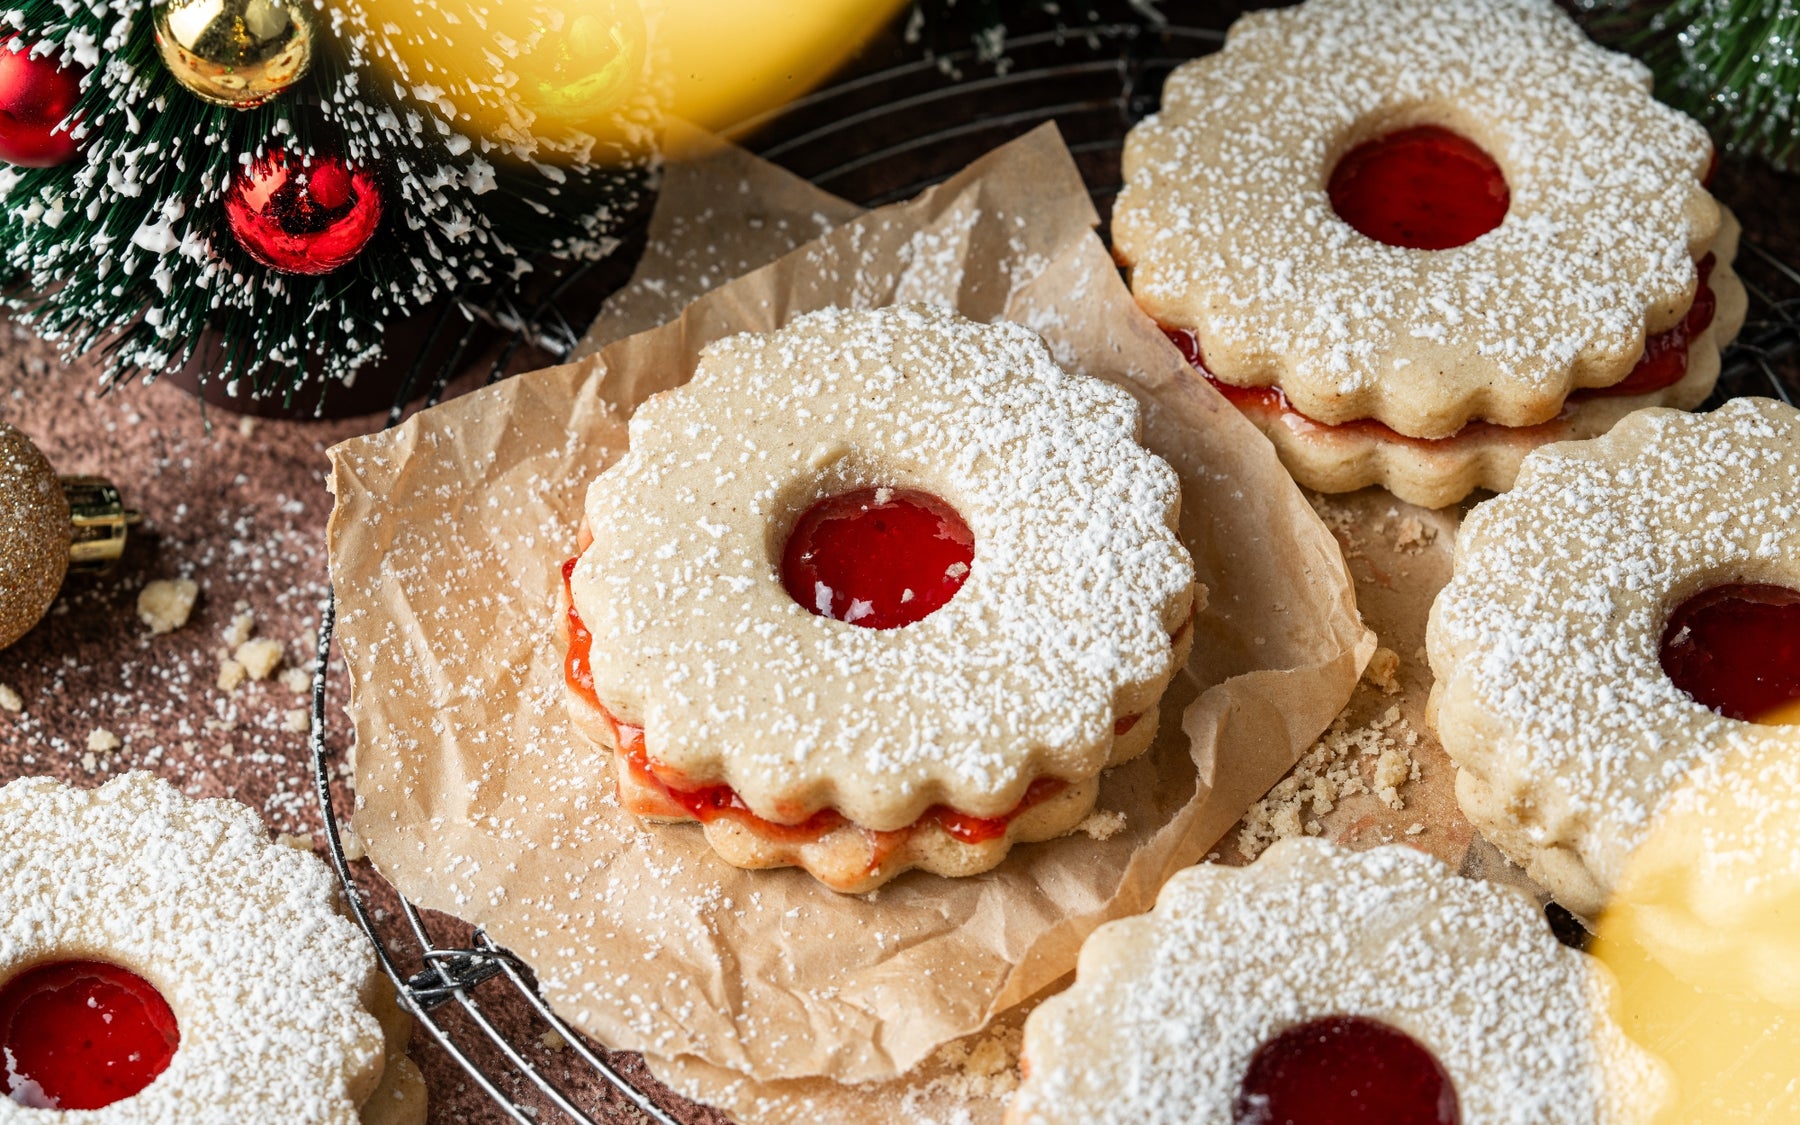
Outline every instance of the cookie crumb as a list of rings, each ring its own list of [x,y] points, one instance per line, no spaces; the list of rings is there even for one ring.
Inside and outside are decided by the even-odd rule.
[[[1116,835],[1126,827],[1127,819],[1124,813],[1116,811],[1105,811],[1097,809],[1091,813],[1075,829],[1098,841],[1105,841]]]
[[[216,684],[219,690],[233,694],[248,678],[248,674],[243,664],[227,656],[220,663]]]
[[[140,620],[148,626],[152,636],[167,634],[185,626],[190,618],[199,594],[198,583],[189,579],[159,580],[148,582],[140,592],[137,601],[137,612]]]
[[[930,1089],[964,1099],[997,1099],[1009,1097],[1017,1090],[1020,1080],[1018,1059],[1023,1043],[1023,1031],[1019,1028],[1001,1028],[976,1038],[955,1041],[940,1047],[932,1060],[947,1072],[929,1082]]]
[[[240,603],[238,611],[222,634],[227,649],[235,649],[248,642],[255,632],[255,615]]]
[[[1348,719],[1341,715],[1291,772],[1246,813],[1236,839],[1238,848],[1247,859],[1254,859],[1278,840],[1323,834],[1321,818],[1333,811],[1343,798],[1370,792],[1394,810],[1404,809],[1406,802],[1398,789],[1416,775],[1416,765],[1408,748],[1416,741],[1398,706],[1391,706],[1383,714],[1360,727],[1350,728]]]
[[[122,744],[121,740],[111,731],[104,728],[96,728],[89,733],[86,740],[87,750],[95,754],[108,754],[119,749]]]
[[[1400,658],[1397,652],[1384,646],[1377,648],[1365,670],[1364,677],[1368,682],[1381,689],[1384,694],[1393,695],[1402,690],[1397,675],[1400,664]]]
[[[0,683],[0,708],[13,713],[21,713],[24,708],[24,701],[22,695],[8,684]]]
[[[1376,760],[1372,781],[1377,795],[1391,808],[1400,809],[1405,805],[1398,795],[1398,787],[1410,779],[1412,761],[1405,749],[1396,746],[1383,749]]]
[[[539,1043],[544,1049],[554,1052],[558,1052],[565,1049],[568,1045],[567,1041],[556,1031],[552,1029],[544,1032],[539,1038]]]
[[[313,852],[315,848],[315,843],[311,834],[293,834],[283,833],[278,835],[275,842],[279,846],[305,852]]]
[[[1426,523],[1416,516],[1408,515],[1398,519],[1394,525],[1394,545],[1397,551],[1408,554],[1419,554],[1436,541],[1438,533],[1436,528]]]
[[[311,692],[313,678],[312,673],[303,667],[289,667],[280,674],[279,681],[284,688],[297,695],[303,695]]]
[[[234,660],[243,666],[249,677],[256,681],[266,680],[282,662],[284,654],[280,642],[267,638],[260,638],[245,641],[235,649]]]
[[[311,726],[311,711],[307,708],[294,708],[284,712],[283,721],[283,729],[289,733],[302,734],[310,732]]]

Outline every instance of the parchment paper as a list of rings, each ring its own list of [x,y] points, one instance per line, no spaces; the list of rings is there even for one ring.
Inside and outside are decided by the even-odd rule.
[[[1256,431],[1199,379],[1131,302],[1093,229],[1096,219],[1073,162],[1051,126],[997,151],[918,200],[872,212],[700,298],[672,322],[611,343],[580,362],[512,380],[422,413],[401,427],[333,449],[332,567],[358,743],[356,827],[382,873],[418,903],[473,921],[533,964],[552,1004],[600,1042],[673,1060],[693,1059],[762,1081],[827,1077],[839,1082],[888,1081],[1068,972],[1082,938],[1105,919],[1145,910],[1168,874],[1196,860],[1290,765],[1347,700],[1374,641],[1359,621],[1342,554]],[[1017,849],[997,871],[962,881],[910,873],[867,898],[837,896],[798,871],[744,872],[720,863],[692,828],[643,826],[615,805],[607,757],[582,744],[562,716],[560,654],[553,638],[555,591],[587,481],[623,451],[626,415],[651,394],[686,380],[704,343],[739,330],[767,330],[825,304],[880,305],[902,300],[937,301],[976,319],[1013,318],[1041,331],[1062,363],[1127,386],[1146,406],[1146,444],[1175,464],[1184,484],[1182,531],[1212,597],[1198,624],[1194,655],[1165,702],[1165,722],[1151,753],[1104,778],[1099,808],[1124,814],[1124,828],[1106,841],[1079,836]]]

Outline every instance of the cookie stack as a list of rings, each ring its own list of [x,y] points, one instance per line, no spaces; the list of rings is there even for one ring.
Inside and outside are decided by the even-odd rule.
[[[1298,482],[1329,493],[1382,484],[1404,500],[1437,508],[1477,490],[1510,488],[1525,453],[1549,442],[1598,436],[1638,408],[1698,406],[1719,376],[1719,350],[1741,328],[1748,298],[1731,268],[1739,228],[1706,189],[1715,154],[1702,127],[1652,98],[1647,68],[1595,45],[1549,0],[1313,0],[1299,7],[1248,14],[1233,25],[1224,50],[1181,66],[1166,83],[1163,109],[1131,132],[1123,159],[1127,182],[1113,217],[1115,248],[1138,300],[1202,373],[1269,436]]]

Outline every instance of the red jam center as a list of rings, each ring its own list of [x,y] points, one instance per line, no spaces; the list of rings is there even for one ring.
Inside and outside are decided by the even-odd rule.
[[[1698,702],[1727,717],[1750,721],[1764,720],[1800,700],[1800,591],[1772,585],[1730,584],[1707,590],[1687,600],[1673,612],[1664,632],[1660,655],[1662,667],[1676,685]]]
[[[974,537],[959,515],[940,499],[916,490],[858,489],[821,500],[803,514],[787,540],[782,559],[782,584],[795,601],[817,614],[868,628],[889,629],[917,622],[950,601],[966,580],[974,554]]]
[[[40,965],[12,978],[0,990],[0,1087],[14,1102],[38,1108],[69,1110],[99,1109],[137,1094],[166,1069],[179,1044],[178,1024],[168,1004],[152,985],[127,969],[100,962],[72,961]]]
[[[1378,1021],[1352,1015],[1317,1019],[1289,1029],[1262,1045],[1252,1058],[1234,1105],[1233,1125],[1459,1125],[1460,1114],[1454,1086],[1437,1060],[1411,1037]]]
[[[1463,136],[1438,126],[1420,126],[1397,131],[1356,146],[1337,163],[1327,190],[1335,212],[1360,233],[1386,244],[1422,250],[1439,250],[1464,245],[1500,225],[1510,205],[1510,193],[1501,169],[1489,155]]]

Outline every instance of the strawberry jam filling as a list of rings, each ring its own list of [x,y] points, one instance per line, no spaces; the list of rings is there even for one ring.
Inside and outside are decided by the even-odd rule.
[[[0,1090],[16,1104],[43,1109],[82,1110],[103,1108],[139,1093],[167,1068],[180,1042],[177,1021],[168,1004],[152,985],[127,969],[95,961],[67,961],[38,965],[0,985]]]
[[[1466,244],[1502,224],[1510,205],[1510,192],[1501,169],[1488,154],[1465,137],[1439,126],[1422,126],[1398,130],[1355,147],[1338,162],[1328,183],[1328,197],[1337,215],[1362,234],[1389,245],[1422,250],[1442,250]]]
[[[767,839],[793,843],[812,842],[852,822],[834,809],[821,809],[796,825],[771,821],[754,813],[728,784],[695,785],[678,772],[651,759],[644,750],[643,729],[616,721],[602,706],[601,711],[611,723],[635,781],[653,790],[691,817],[705,824],[722,817],[731,819]],[[1000,817],[980,817],[940,805],[932,806],[911,825],[893,832],[864,829],[876,858],[871,867],[876,867],[913,833],[934,822],[962,844],[978,844],[1004,836],[1012,820],[1067,789],[1066,781],[1042,777],[1031,782],[1018,806]]]
[[[1288,427],[1304,433],[1365,433],[1385,440],[1429,447],[1493,432],[1528,433],[1538,427],[1507,427],[1487,421],[1472,421],[1454,434],[1436,440],[1406,436],[1373,419],[1361,419],[1333,425],[1314,420],[1293,407],[1279,387],[1240,387],[1221,381],[1209,371],[1195,331],[1162,325],[1162,330],[1191,365],[1243,413],[1277,414]],[[1572,392],[1566,401],[1571,404],[1603,397],[1649,394],[1673,386],[1687,375],[1690,343],[1711,324],[1716,311],[1716,297],[1708,282],[1716,260],[1710,253],[1697,264],[1699,279],[1695,297],[1687,316],[1672,329],[1647,337],[1644,353],[1624,381],[1607,387],[1582,389]]]
[[[1459,1125],[1460,1113],[1455,1087],[1437,1059],[1411,1037],[1379,1021],[1355,1016],[1333,1016],[1292,1027],[1260,1046],[1252,1058],[1234,1104],[1233,1125]]]
[[[974,555],[974,537],[960,516],[940,499],[920,491],[882,488],[854,490],[823,499],[804,512],[787,539],[780,568],[783,586],[795,601],[818,615],[869,628],[889,630],[919,621],[951,600],[966,580]]]
[[[575,607],[570,587],[579,556],[562,565],[568,642],[563,663],[566,683],[610,723],[617,752],[623,756],[634,780],[669,803],[665,815],[684,814],[704,823],[727,816],[767,839],[799,843],[810,842],[852,822],[834,809],[823,809],[794,824],[779,823],[756,815],[730,785],[697,783],[648,756],[642,728],[619,721],[598,697],[590,664],[592,637]],[[861,828],[870,841],[873,871],[914,832],[933,822],[958,841],[973,845],[1004,836],[1012,820],[1065,791],[1068,783],[1058,779],[1039,778],[1030,783],[1019,805],[1000,817],[981,817],[941,805],[931,806],[914,824],[894,832]],[[1121,737],[1137,726],[1143,715],[1130,714],[1115,720],[1114,735]],[[1171,634],[1176,645],[1192,625],[1191,619]]]
[[[1793,721],[1800,698],[1800,590],[1771,585],[1727,584],[1704,591],[1678,606],[1665,626],[1659,661],[1672,682],[1702,705],[1730,718],[1751,721]]]

